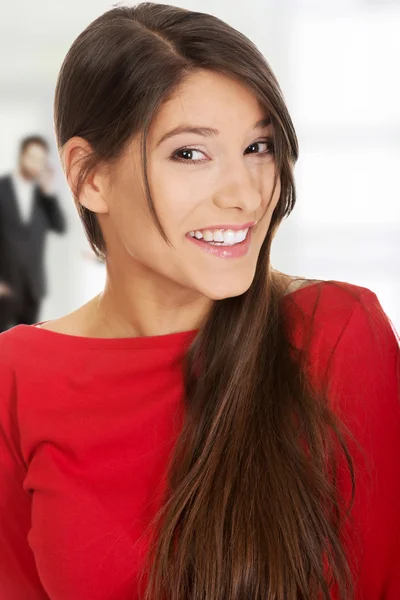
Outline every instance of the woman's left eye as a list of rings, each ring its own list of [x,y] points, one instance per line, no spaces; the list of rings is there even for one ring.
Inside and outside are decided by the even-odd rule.
[[[253,143],[247,148],[245,153],[252,154],[273,154],[274,150],[274,146],[272,140],[270,139],[266,139],[268,140],[264,140],[258,141]]]

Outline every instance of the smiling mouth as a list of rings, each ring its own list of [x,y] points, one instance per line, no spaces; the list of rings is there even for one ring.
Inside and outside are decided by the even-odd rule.
[[[198,230],[189,232],[189,236],[208,243],[211,245],[222,246],[232,246],[244,242],[247,236],[250,227],[241,230],[223,229],[204,230],[200,231]]]

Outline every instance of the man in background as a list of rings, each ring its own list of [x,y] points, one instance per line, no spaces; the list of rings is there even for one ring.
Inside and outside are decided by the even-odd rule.
[[[45,263],[44,250],[47,230],[62,233],[66,231],[66,221],[52,187],[53,173],[48,163],[49,148],[45,139],[40,136],[31,136],[23,139],[21,143],[17,168],[13,173],[0,177],[0,332],[18,324],[32,324],[37,322],[40,310],[41,302],[46,292]]]

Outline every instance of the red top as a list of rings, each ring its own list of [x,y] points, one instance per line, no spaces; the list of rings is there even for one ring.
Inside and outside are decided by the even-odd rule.
[[[195,332],[131,339],[98,339],[64,335],[22,324],[0,336],[0,600],[131,600],[140,598],[135,577],[146,550],[146,539],[139,539],[162,499],[166,463],[183,416],[181,358]],[[298,345],[303,330],[299,307],[311,316],[318,286],[322,288],[312,341],[311,373],[317,377],[333,350],[331,387],[343,417],[362,445],[372,466],[372,477],[366,477],[365,463],[351,446],[358,476],[353,518],[354,526],[350,552],[360,563],[356,600],[400,600],[400,410],[396,374],[400,348],[390,322],[378,322],[378,340],[373,339],[367,314],[359,300],[327,282],[302,288],[282,298],[284,313],[289,320],[292,339]],[[382,310],[375,294],[366,288],[347,285],[360,294],[374,318]],[[342,480],[343,492],[347,494],[348,482]]]

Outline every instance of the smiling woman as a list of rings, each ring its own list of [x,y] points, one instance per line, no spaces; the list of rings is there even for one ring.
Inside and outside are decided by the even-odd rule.
[[[186,77],[168,96],[155,113],[146,138],[146,174],[141,176],[140,132],[133,134],[111,170],[98,170],[77,193],[83,217],[96,212],[100,229],[98,250],[106,254],[109,266],[131,274],[129,281],[135,285],[139,274],[151,270],[152,278],[146,278],[150,296],[155,288],[165,290],[170,298],[185,296],[199,307],[198,315],[203,314],[211,299],[215,300],[239,295],[248,289],[254,277],[257,260],[280,195],[280,183],[277,174],[272,140],[273,130],[270,118],[265,117],[266,107],[257,96],[242,84],[222,74],[198,69]],[[72,136],[63,144],[63,157],[72,190],[79,174],[80,160],[89,154],[89,141],[83,136]],[[167,313],[168,329],[173,319],[175,331],[193,326],[192,308],[190,314],[181,306],[178,316],[174,307]],[[163,235],[155,227],[143,189],[143,182],[147,176],[150,183],[152,204]],[[143,330],[136,324],[135,335],[146,335],[158,332],[150,329],[151,319],[145,318]],[[215,261],[215,257],[240,259],[233,269],[223,261]],[[100,302],[101,309],[106,308],[109,298],[107,289]],[[236,99],[227,105],[226,98]]]
[[[0,486],[3,494],[0,509],[0,587],[6,600],[140,600],[326,600],[330,599],[397,600],[400,587],[399,532],[400,475],[395,466],[400,437],[397,366],[399,354],[397,340],[374,292],[347,283],[297,280],[271,267],[271,243],[281,222],[295,207],[293,168],[298,156],[296,135],[278,84],[264,57],[246,37],[214,16],[159,4],[145,3],[110,10],[90,24],[73,43],[60,70],[55,99],[55,127],[61,161],[90,244],[106,264],[107,279],[104,291],[73,313],[35,327],[19,326],[0,336]]]
[[[270,142],[272,127],[263,116],[266,109],[252,92],[227,76],[209,71],[197,71],[185,79],[159,108],[149,128],[146,141],[147,171],[153,205],[165,237],[160,236],[148,211],[147,201],[142,191],[144,178],[138,176],[141,163],[139,135],[132,137],[112,171],[96,172],[95,187],[87,184],[79,192],[80,204],[97,214],[108,262],[132,273],[132,282],[137,280],[132,269],[151,270],[154,276],[147,279],[149,286],[166,289],[170,298],[187,294],[206,308],[208,300],[236,296],[247,290],[254,276],[258,256],[279,197],[280,186],[276,179],[275,161]],[[75,135],[63,146],[63,157],[73,187],[74,183],[76,158],[88,152],[88,141]],[[201,234],[191,238],[190,232],[212,231],[215,243],[233,244],[233,231],[248,229],[252,228],[237,245],[222,248],[212,247]],[[186,311],[181,307],[176,328],[185,329],[192,323],[193,315],[185,323]],[[243,259],[232,269],[223,261],[215,261],[215,257]],[[226,105],[226,97],[234,97],[236,102]],[[192,122],[194,127],[179,124]],[[145,329],[138,334],[152,333]]]

